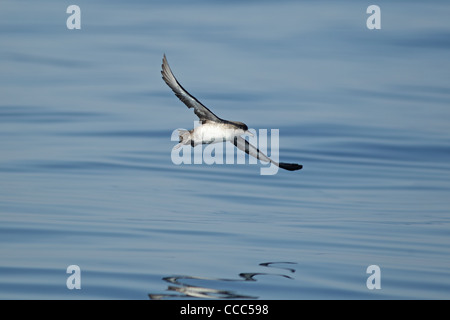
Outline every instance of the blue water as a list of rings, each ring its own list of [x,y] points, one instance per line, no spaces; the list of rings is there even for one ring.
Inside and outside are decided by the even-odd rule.
[[[0,7],[0,299],[169,299],[186,298],[311,299],[450,299],[450,6],[449,1],[376,1],[381,9],[381,30],[367,30],[367,3],[295,1],[214,2],[202,1],[74,1],[81,9],[81,30],[67,30],[67,3],[45,0],[26,3],[4,0]],[[174,165],[171,160],[171,132],[177,128],[192,128],[195,115],[174,96],[159,75],[164,52],[177,78],[186,88],[223,119],[239,120],[256,129],[280,129],[280,160],[304,164],[303,170],[260,176],[260,165]],[[78,265],[81,270],[81,290],[69,290],[66,285],[68,265]],[[368,290],[366,268],[371,265],[380,266],[381,289]]]

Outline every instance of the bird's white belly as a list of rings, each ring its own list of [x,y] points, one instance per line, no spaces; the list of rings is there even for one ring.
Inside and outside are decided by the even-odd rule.
[[[207,123],[195,128],[193,134],[193,139],[196,144],[204,144],[215,143],[233,139],[233,138],[239,134],[237,130],[228,128],[222,124],[209,124]]]

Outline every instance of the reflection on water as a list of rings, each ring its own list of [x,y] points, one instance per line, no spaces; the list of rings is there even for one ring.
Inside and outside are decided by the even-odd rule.
[[[293,278],[283,273],[271,273],[249,272],[239,273],[239,278],[233,279],[196,277],[194,276],[173,276],[165,277],[162,279],[170,284],[166,290],[177,294],[148,294],[149,298],[153,300],[158,300],[172,298],[192,298],[215,299],[258,299],[257,296],[246,295],[237,293],[231,290],[225,290],[217,288],[212,288],[213,285],[221,286],[225,285],[221,282],[248,282],[257,281],[254,276],[277,276],[293,280]],[[270,267],[294,273],[295,269],[278,265],[290,264],[294,265],[297,263],[291,262],[265,262],[258,265],[265,267]],[[210,287],[194,285],[188,282],[191,280],[200,280],[201,283],[206,282]]]

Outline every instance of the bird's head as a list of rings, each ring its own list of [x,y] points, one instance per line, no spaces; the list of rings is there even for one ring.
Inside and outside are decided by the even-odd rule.
[[[238,128],[238,129],[242,130],[242,134],[247,134],[252,137],[254,136],[253,133],[250,132],[248,126],[245,124],[241,122],[235,121],[237,122],[233,122],[233,124],[235,124]]]

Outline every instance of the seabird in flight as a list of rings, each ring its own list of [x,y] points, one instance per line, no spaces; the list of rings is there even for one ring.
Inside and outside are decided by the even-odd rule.
[[[245,139],[240,136],[246,134],[253,136],[248,130],[247,125],[241,122],[224,120],[218,117],[199,101],[182,87],[173,74],[170,68],[165,55],[164,54],[161,73],[163,79],[181,101],[189,108],[193,108],[200,121],[201,125],[192,130],[179,130],[179,144],[174,147],[175,150],[183,145],[189,144],[193,147],[200,144],[208,144],[226,141],[232,142],[236,147],[250,155],[262,161],[272,163],[282,169],[293,171],[302,169],[302,165],[290,163],[278,163],[268,157]]]

